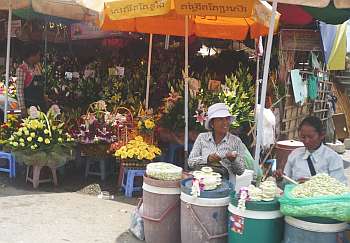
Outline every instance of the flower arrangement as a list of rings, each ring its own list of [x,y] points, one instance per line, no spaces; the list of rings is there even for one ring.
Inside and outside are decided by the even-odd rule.
[[[137,136],[132,140],[131,140],[125,145],[121,147],[115,152],[115,156],[120,158],[123,159],[132,159],[141,161],[146,160],[150,161],[154,159],[161,154],[161,151],[157,146],[146,143],[141,136]]]
[[[7,116],[7,122],[2,124],[0,127],[0,144],[5,144],[7,141],[15,131],[19,128],[21,123],[16,115],[12,115],[11,114]]]
[[[156,125],[155,120],[153,116],[153,110],[146,110],[140,109],[139,114],[139,118],[140,118],[137,124],[137,126],[138,130],[142,133],[151,133],[153,132]]]
[[[57,105],[53,105],[46,114],[40,111],[34,106],[30,107],[29,112],[29,117],[25,118],[16,131],[14,131],[6,143],[7,148],[14,152],[16,155],[18,160],[22,161],[28,165],[38,164],[42,165],[55,164],[55,165],[64,163],[72,158],[71,150],[74,140],[69,133],[64,130],[64,123],[59,120],[60,110]]]
[[[114,142],[117,138],[117,124],[127,119],[121,115],[113,115],[106,110],[106,103],[103,101],[98,101],[89,106],[90,108],[86,115],[81,116],[76,122],[76,123],[72,130],[73,137],[79,142],[85,144],[108,143]]]

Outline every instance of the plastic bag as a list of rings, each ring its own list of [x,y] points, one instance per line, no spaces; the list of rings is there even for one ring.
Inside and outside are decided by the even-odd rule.
[[[129,230],[134,236],[140,240],[145,240],[144,229],[144,224],[142,216],[141,217],[143,210],[143,202],[141,205],[139,204],[136,209],[132,212],[131,217],[131,223],[129,229]]]
[[[292,196],[291,192],[295,185],[286,185],[283,197],[279,198],[280,204],[280,209],[282,214],[290,216],[299,217],[320,217],[333,219],[346,222],[350,222],[350,193],[344,195],[334,196],[323,196],[311,198],[296,198]]]
[[[244,159],[245,165],[245,169],[249,170],[253,170],[254,172],[254,179],[256,179],[256,181],[260,181],[260,180],[262,177],[262,171],[258,163],[254,160],[249,151],[247,147],[244,145],[245,150]]]

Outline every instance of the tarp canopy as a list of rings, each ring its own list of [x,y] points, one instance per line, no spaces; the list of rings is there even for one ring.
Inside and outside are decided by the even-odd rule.
[[[306,11],[312,16],[317,19],[329,24],[342,24],[350,18],[350,0],[278,0],[279,3],[284,3],[294,5],[302,5],[305,11]]]
[[[76,0],[0,0],[0,10],[8,10],[10,6],[14,10],[14,14],[24,18],[35,17],[40,17],[44,15],[49,16],[53,16],[71,20],[84,21],[84,20],[89,21],[96,18],[98,16],[98,12],[83,6]]]
[[[333,2],[336,8],[350,8],[350,1],[348,0],[278,0],[279,3],[283,3],[295,5],[300,5],[312,7],[322,8],[326,7]]]

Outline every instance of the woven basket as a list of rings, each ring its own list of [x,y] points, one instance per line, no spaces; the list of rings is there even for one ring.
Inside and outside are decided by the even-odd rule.
[[[105,143],[101,144],[79,144],[80,150],[82,154],[83,155],[92,157],[101,156],[107,156],[109,155],[107,151],[109,150],[110,146],[110,144],[108,143]]]
[[[132,168],[145,169],[148,164],[152,162],[153,161],[146,161],[142,160],[144,161],[136,160],[122,160],[121,162],[123,167]]]

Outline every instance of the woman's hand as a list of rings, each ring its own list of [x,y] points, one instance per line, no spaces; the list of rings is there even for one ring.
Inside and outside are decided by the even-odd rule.
[[[237,157],[238,153],[235,151],[231,152],[229,152],[226,154],[226,158],[230,160],[230,161],[234,161]]]
[[[282,178],[283,174],[284,174],[282,169],[277,169],[274,173],[273,171],[273,176],[279,179]]]
[[[212,164],[217,164],[215,165],[219,164],[219,163],[221,159],[221,157],[219,155],[215,154],[210,154],[207,159],[207,161],[209,165]]]
[[[297,180],[299,184],[301,184],[309,180],[309,178],[301,178]]]

